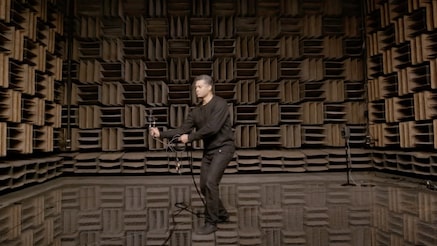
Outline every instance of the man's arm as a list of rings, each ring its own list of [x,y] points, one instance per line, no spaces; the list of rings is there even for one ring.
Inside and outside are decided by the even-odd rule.
[[[190,111],[186,119],[181,126],[175,129],[172,129],[160,132],[158,130],[159,134],[157,137],[166,138],[172,138],[177,135],[181,135],[189,132],[193,129],[193,125],[194,125],[191,113]]]

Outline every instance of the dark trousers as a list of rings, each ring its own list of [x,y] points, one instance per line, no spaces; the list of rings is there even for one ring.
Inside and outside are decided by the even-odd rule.
[[[219,149],[207,152],[204,154],[201,165],[200,180],[200,188],[203,195],[205,199],[205,222],[213,223],[214,224],[218,222],[220,217],[227,217],[227,212],[222,203],[219,193],[219,184],[221,180],[226,168],[233,157],[234,149],[230,150],[227,148],[225,149]]]

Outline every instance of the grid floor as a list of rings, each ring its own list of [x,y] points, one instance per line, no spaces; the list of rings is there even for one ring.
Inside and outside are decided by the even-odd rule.
[[[222,200],[231,215],[228,223],[219,224],[217,233],[204,236],[197,235],[195,231],[204,221],[198,216],[203,210],[203,205],[190,175],[176,176],[130,176],[64,177],[2,196],[0,204],[0,245],[152,245],[172,245],[176,246],[201,245],[366,245],[437,245],[437,192],[426,188],[423,181],[414,179],[379,173],[356,172],[351,174],[353,186],[344,186],[347,182],[345,173],[265,174],[225,175],[220,188]]]

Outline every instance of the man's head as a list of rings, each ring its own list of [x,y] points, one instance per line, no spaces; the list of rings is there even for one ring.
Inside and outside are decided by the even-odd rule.
[[[213,94],[213,81],[211,77],[207,75],[200,75],[196,77],[195,78],[193,83],[195,87],[196,96],[201,99],[208,98],[212,96]]]

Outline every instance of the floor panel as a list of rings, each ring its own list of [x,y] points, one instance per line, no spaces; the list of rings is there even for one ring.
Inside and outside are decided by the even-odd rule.
[[[351,182],[357,186],[346,186],[346,175],[342,173],[296,173],[290,174],[266,174],[224,175],[220,189],[222,201],[230,214],[230,222],[219,224],[217,233],[204,236],[194,233],[202,223],[203,204],[190,175],[179,176],[71,177],[65,177],[3,196],[0,203],[0,245],[64,245],[68,246],[85,245],[163,245],[168,239],[167,245],[181,246],[196,245],[351,245],[437,245],[437,192],[427,189],[420,180],[409,179],[391,175],[368,173],[353,173]]]

